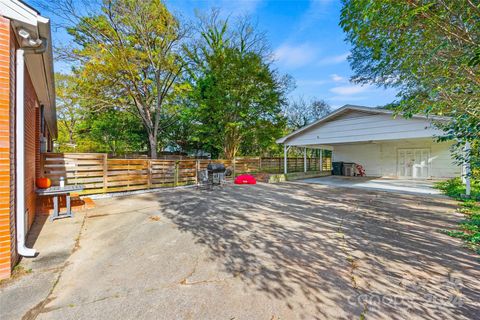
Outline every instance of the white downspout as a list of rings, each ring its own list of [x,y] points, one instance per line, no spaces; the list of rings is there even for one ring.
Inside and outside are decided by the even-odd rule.
[[[16,139],[16,181],[16,220],[17,226],[16,230],[17,240],[17,251],[21,256],[32,257],[36,254],[36,249],[27,248],[25,244],[26,230],[25,212],[25,137],[24,133],[25,129],[24,104],[24,50],[19,48],[16,52],[16,127],[15,133]]]

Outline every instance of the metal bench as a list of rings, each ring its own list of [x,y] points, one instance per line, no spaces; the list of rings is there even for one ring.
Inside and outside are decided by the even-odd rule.
[[[76,192],[82,191],[85,187],[82,185],[73,185],[67,186],[62,187],[58,186],[54,186],[46,189],[37,189],[36,191],[37,195],[42,196],[53,196],[53,200],[54,210],[53,214],[50,219],[52,221],[63,218],[69,217],[73,217],[73,214],[71,210],[71,193]],[[66,196],[66,212],[61,214],[59,208],[59,196],[64,195]]]

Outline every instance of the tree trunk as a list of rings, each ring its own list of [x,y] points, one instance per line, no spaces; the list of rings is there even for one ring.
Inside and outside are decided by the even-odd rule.
[[[149,140],[150,154],[150,158],[153,159],[157,159],[158,155],[157,154],[157,136],[152,134],[149,134]]]
[[[234,159],[239,148],[240,142],[240,137],[237,136],[236,132],[227,132],[226,137],[224,141],[223,151],[226,159],[230,160]]]
[[[73,131],[69,131],[69,143],[71,144],[75,144],[74,137],[74,133]]]

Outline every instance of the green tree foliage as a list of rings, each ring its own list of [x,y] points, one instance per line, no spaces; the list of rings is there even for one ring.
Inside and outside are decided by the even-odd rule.
[[[193,114],[194,118],[195,140],[215,156],[220,154],[229,159],[235,157],[239,151],[243,154],[254,153],[271,148],[277,138],[283,134],[285,122],[281,112],[290,78],[280,76],[272,67],[264,39],[246,19],[233,23],[219,19],[218,12],[213,12],[211,16],[201,21],[199,32],[201,36],[197,43],[187,50],[189,76],[193,90],[191,98],[195,105]]]
[[[407,115],[419,113],[450,116],[452,120],[448,123],[439,125],[447,134],[441,139],[455,139],[458,149],[467,141],[471,141],[475,149],[471,160],[473,165],[478,165],[478,143],[480,135],[480,6],[477,1],[463,0],[436,0],[394,1],[344,0],[340,23],[353,47],[349,60],[355,73],[352,79],[358,83],[372,83],[383,86],[393,86],[399,90],[400,101],[397,109]],[[457,153],[459,160],[462,160],[461,153]]]
[[[85,135],[95,146],[96,152],[105,152],[115,156],[131,153],[136,153],[147,150],[147,134],[144,129],[138,118],[130,113],[120,110],[110,109],[104,112],[94,114],[90,114],[82,124],[79,131]]]
[[[171,14],[160,0],[104,0],[98,14],[80,16],[72,27],[68,28],[68,32],[73,36],[76,47],[71,53],[81,63],[76,72],[82,92],[89,101],[89,107],[94,111],[111,109],[129,111],[138,118],[146,131],[151,158],[157,158],[158,137],[163,134],[171,119],[176,113],[174,103],[175,97],[189,88],[181,85],[181,77],[183,66],[180,52],[185,33],[177,19]]]
[[[83,87],[78,85],[78,78],[73,75],[56,73],[55,77],[56,81],[56,96],[57,116],[59,127],[59,134],[57,142],[59,152],[104,152],[109,153],[115,156],[127,153],[147,151],[147,135],[143,126],[138,117],[126,111],[109,108],[95,112],[90,108],[89,101],[83,98],[84,94],[81,90]]]
[[[59,138],[57,142],[59,145],[60,151],[75,151],[77,146],[78,125],[83,119],[83,110],[80,104],[81,98],[77,90],[76,76],[68,75],[57,73],[55,76],[56,100],[57,117],[59,130]]]

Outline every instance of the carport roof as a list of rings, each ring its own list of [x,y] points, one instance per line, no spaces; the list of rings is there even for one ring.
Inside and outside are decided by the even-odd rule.
[[[344,114],[348,112],[355,111],[363,112],[373,114],[371,115],[380,114],[395,115],[396,113],[394,111],[386,109],[361,106],[347,104],[340,108],[310,124],[303,127],[281,138],[276,140],[277,143],[285,143],[285,141],[309,129],[331,120]],[[450,117],[435,116],[413,115],[412,118],[417,119],[426,119],[438,121],[447,121]],[[399,115],[403,115],[400,112]]]

